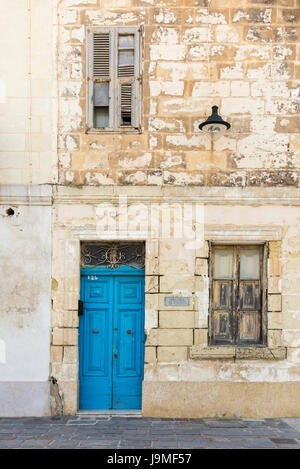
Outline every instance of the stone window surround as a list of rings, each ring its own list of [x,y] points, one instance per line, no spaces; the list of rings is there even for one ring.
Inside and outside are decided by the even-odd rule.
[[[242,346],[224,345],[220,346],[207,344],[203,346],[194,345],[189,348],[189,359],[209,359],[213,360],[220,359],[230,359],[239,360],[243,359],[250,360],[284,360],[287,356],[287,348],[282,346],[282,329],[278,325],[282,323],[280,281],[280,257],[281,241],[277,241],[281,234],[277,229],[275,241],[273,235],[271,240],[261,241],[236,241],[231,240],[231,233],[227,232],[226,241],[223,241],[224,238],[216,231],[210,234],[210,241],[212,241],[211,237],[216,238],[213,243],[214,245],[235,244],[239,245],[244,244],[267,244],[267,267],[266,271],[267,295],[267,345]],[[208,339],[208,329],[207,331],[207,341]],[[208,234],[204,237],[208,238]],[[208,253],[208,261],[210,253]]]
[[[259,345],[248,347],[217,346],[207,346],[209,347],[193,346],[189,348],[189,359],[214,360],[218,359],[243,360],[241,359],[250,360],[285,360],[287,355],[286,347],[269,347]]]

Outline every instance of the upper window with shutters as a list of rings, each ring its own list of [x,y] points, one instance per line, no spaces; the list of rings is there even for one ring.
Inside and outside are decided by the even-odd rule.
[[[88,28],[87,61],[87,85],[88,89],[87,100],[87,127],[89,132],[110,132],[135,131],[140,130],[141,96],[140,61],[140,35],[138,27],[101,27],[101,28]]]

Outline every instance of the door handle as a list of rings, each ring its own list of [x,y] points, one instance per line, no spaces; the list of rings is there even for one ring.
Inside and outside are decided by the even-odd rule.
[[[99,330],[98,329],[94,329],[93,332],[93,333],[98,334],[99,332]]]
[[[114,354],[114,358],[117,358],[117,354]]]
[[[83,301],[79,300],[78,301],[78,316],[83,316]]]

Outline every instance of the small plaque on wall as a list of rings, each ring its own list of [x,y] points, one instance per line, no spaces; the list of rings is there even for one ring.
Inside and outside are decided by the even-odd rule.
[[[166,297],[165,296],[164,301],[165,306],[189,306],[190,304],[190,298],[188,297]]]

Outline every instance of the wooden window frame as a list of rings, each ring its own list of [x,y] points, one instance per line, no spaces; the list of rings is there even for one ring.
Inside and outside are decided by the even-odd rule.
[[[209,346],[218,347],[267,347],[267,269],[268,247],[268,243],[257,243],[253,242],[247,243],[219,243],[209,242],[209,299],[208,322],[208,342]],[[247,248],[260,247],[262,250],[260,265],[261,301],[261,335],[259,343],[247,341],[243,342],[238,342],[238,311],[237,306],[240,301],[239,290],[239,262],[239,252],[241,248]],[[228,248],[234,249],[234,264],[232,300],[232,322],[231,327],[233,328],[232,335],[232,341],[222,343],[221,341],[217,342],[214,341],[213,319],[213,312],[214,264],[214,254],[216,248]]]
[[[87,27],[86,54],[86,133],[141,133],[142,82],[142,78],[141,71],[142,67],[141,63],[142,47],[142,26],[123,26],[119,27],[115,26],[105,26],[101,27]],[[110,34],[110,66],[109,89],[109,116],[110,126],[107,128],[98,128],[94,127],[94,106],[93,102],[94,82],[106,82],[108,79],[95,79],[93,73],[93,33]],[[127,78],[118,77],[118,64],[117,60],[118,52],[118,34],[133,34],[135,37],[135,57],[134,61],[135,69],[134,78]],[[133,94],[132,99],[132,126],[120,126],[120,119],[121,110],[120,101],[120,83],[132,83]]]

